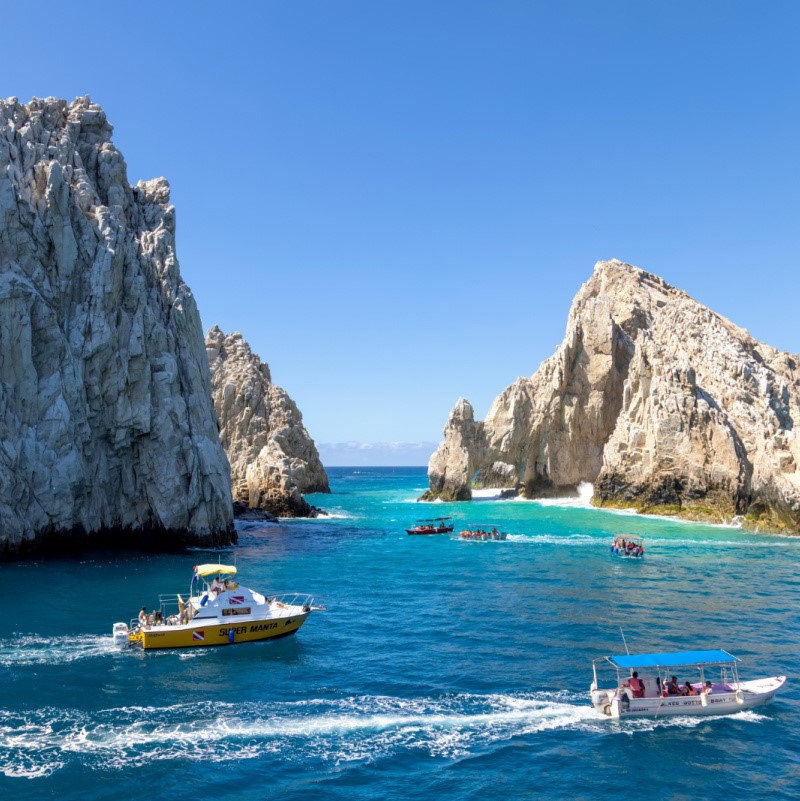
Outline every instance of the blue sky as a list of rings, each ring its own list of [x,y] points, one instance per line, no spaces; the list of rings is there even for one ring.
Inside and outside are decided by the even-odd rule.
[[[4,7],[3,91],[5,97],[90,95],[106,109],[132,182],[163,175],[170,179],[178,223],[178,253],[184,278],[195,293],[204,326],[241,331],[301,409],[317,443],[395,443],[367,448],[377,462],[413,459],[439,439],[450,408],[463,394],[483,417],[494,397],[519,375],[531,375],[562,339],[570,302],[599,259],[620,258],[661,276],[777,348],[797,352],[800,109],[798,105],[800,5],[794,3],[678,2],[298,2],[275,3],[81,3],[79,12],[49,2]],[[346,460],[344,444],[328,450]]]

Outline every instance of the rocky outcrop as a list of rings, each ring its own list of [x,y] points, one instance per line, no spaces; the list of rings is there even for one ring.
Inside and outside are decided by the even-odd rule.
[[[304,500],[302,493],[330,492],[328,480],[314,443],[303,425],[301,413],[286,392],[272,383],[269,367],[254,354],[240,333],[226,335],[216,326],[207,332],[205,341],[212,380],[214,405],[219,419],[221,440],[230,461],[233,498],[253,508],[261,508],[277,516],[301,517],[314,516],[319,512]]]
[[[519,378],[495,400],[484,422],[474,422],[471,406],[461,398],[445,428],[445,440],[429,462],[429,497],[468,498],[472,487],[516,485],[527,497],[571,493],[581,482],[593,482],[595,504],[630,506],[646,512],[672,513],[717,522],[742,515],[749,527],[800,532],[800,444],[793,425],[800,412],[800,376],[797,358],[755,341],[748,333],[652,274],[618,261],[600,262],[573,302],[563,343],[530,379]]]
[[[234,541],[228,463],[218,438],[201,325],[192,294],[182,280],[175,252],[175,212],[169,201],[169,185],[163,178],[129,186],[123,157],[111,142],[112,129],[102,109],[85,97],[70,103],[52,98],[20,104],[15,98],[0,102],[0,552],[9,555],[57,547],[69,548],[80,541],[171,547],[182,543],[219,544]]]

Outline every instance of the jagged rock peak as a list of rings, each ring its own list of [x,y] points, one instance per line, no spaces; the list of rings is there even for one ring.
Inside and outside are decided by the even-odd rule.
[[[430,497],[468,498],[471,487],[497,486],[511,478],[527,497],[571,493],[583,482],[593,482],[596,503],[719,521],[743,515],[747,526],[800,532],[800,443],[793,426],[800,410],[798,358],[756,341],[748,333],[660,278],[631,265],[614,260],[601,262],[573,300],[562,345],[529,379],[518,379],[497,397],[483,423],[463,414],[464,400],[450,415],[443,442],[429,463]]]
[[[251,349],[240,333],[224,334],[217,325],[206,333],[206,349],[212,376],[213,398],[220,425],[220,438],[230,461],[233,498],[255,508],[260,508],[279,516],[311,516],[316,512],[302,497],[302,493],[329,492],[328,478],[320,461],[316,446],[303,425],[301,413],[290,397],[279,387],[272,383],[269,368]]]
[[[0,102],[0,487],[0,551],[9,555],[52,546],[69,547],[79,539],[168,547],[185,542],[216,544],[234,541],[228,463],[217,436],[200,319],[191,292],[182,280],[175,251],[174,209],[169,203],[169,187],[164,178],[129,186],[124,158],[111,141],[112,129],[102,108],[85,97],[68,103],[52,97],[22,104],[15,98]]]

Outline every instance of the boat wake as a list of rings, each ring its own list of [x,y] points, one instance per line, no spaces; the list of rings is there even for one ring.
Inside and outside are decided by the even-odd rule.
[[[126,707],[92,712],[47,708],[17,712],[0,710],[0,770],[6,776],[34,778],[49,775],[76,763],[97,771],[114,771],[164,760],[223,762],[269,756],[285,762],[369,762],[407,750],[453,760],[518,737],[528,737],[555,730],[615,735],[656,726],[696,726],[698,718],[633,721],[615,725],[591,708],[583,696],[560,693],[533,693],[483,696],[460,694],[438,698],[407,699],[369,696],[291,702],[230,704],[207,702],[160,707]],[[760,720],[753,712],[743,712],[734,718]]]
[[[46,664],[50,665],[65,664],[79,660],[120,654],[120,648],[114,645],[113,640],[110,636],[92,635],[78,635],[46,637],[35,634],[16,633],[9,639],[0,640],[0,666],[11,667]]]
[[[606,545],[606,541],[609,537],[606,534],[601,537],[581,534],[571,535],[558,535],[544,534],[536,535],[514,534],[509,534],[507,538],[507,542],[512,542],[531,545],[565,545],[571,547],[579,547],[590,546],[596,548],[600,545]]]

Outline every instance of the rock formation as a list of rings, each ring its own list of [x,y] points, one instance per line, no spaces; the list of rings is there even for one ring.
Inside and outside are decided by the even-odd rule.
[[[69,103],[51,98],[21,104],[14,98],[0,103],[0,552],[9,555],[73,545],[80,541],[165,547],[186,543],[219,544],[234,541],[228,463],[218,437],[201,325],[193,297],[181,278],[175,251],[175,210],[169,203],[169,185],[163,178],[129,186],[123,157],[111,142],[112,129],[102,109],[85,97]]]
[[[800,441],[794,432],[794,418],[800,419],[800,376],[797,358],[755,341],[749,334],[652,274],[618,261],[599,262],[591,279],[581,288],[571,307],[564,342],[530,379],[519,378],[495,400],[484,422],[475,422],[470,403],[460,398],[449,418],[443,443],[429,461],[429,497],[468,499],[472,487],[516,486],[528,497],[570,493],[582,482],[593,482],[596,505],[616,505],[718,522],[742,515],[750,528],[800,532]]]
[[[216,326],[206,333],[206,347],[212,378],[213,398],[220,425],[220,438],[230,461],[232,489],[234,500],[279,516],[313,516],[318,512],[303,499],[302,493],[329,492],[328,480],[314,443],[303,425],[302,416],[295,403],[282,389],[272,383],[269,367],[254,354],[240,333],[226,335]]]

